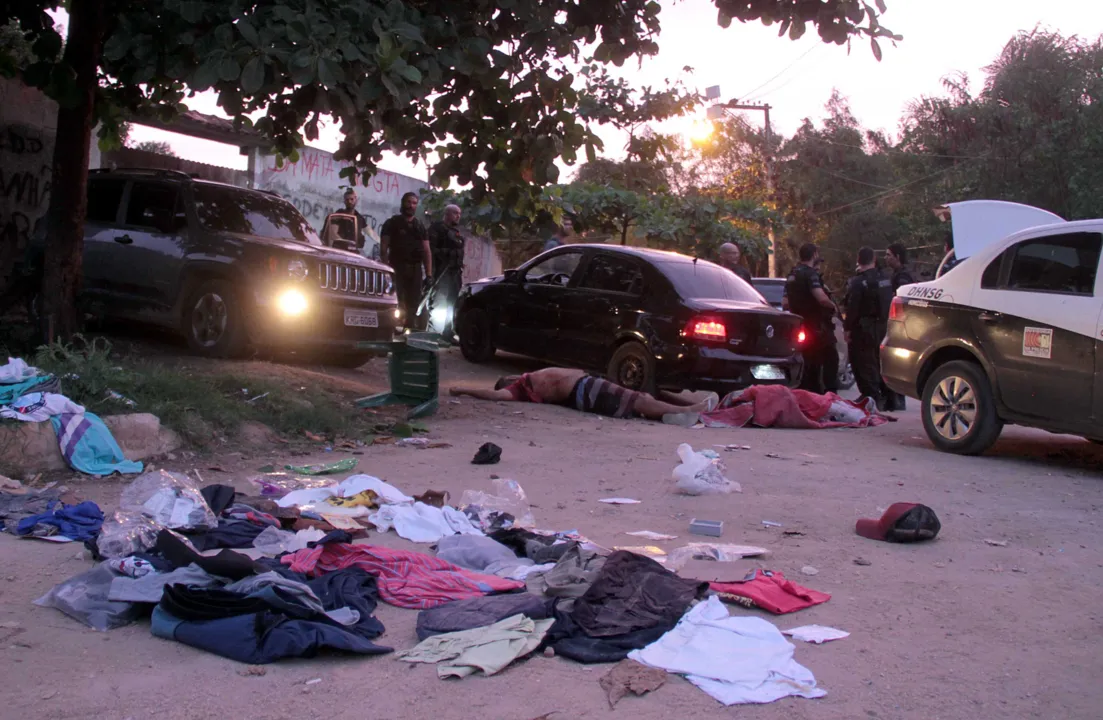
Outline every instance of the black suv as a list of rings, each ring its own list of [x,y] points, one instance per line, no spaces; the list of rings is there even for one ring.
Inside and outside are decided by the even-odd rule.
[[[174,170],[91,170],[88,185],[88,206],[84,240],[82,301],[93,314],[142,320],[180,331],[194,351],[202,355],[224,357],[240,355],[250,346],[321,352],[327,361],[357,363],[365,358],[355,347],[359,341],[390,340],[394,332],[396,303],[391,268],[351,252],[325,247],[306,219],[290,203],[273,194],[199,179]]]

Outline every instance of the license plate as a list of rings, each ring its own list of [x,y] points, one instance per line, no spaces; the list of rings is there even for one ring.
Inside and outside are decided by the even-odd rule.
[[[377,311],[359,311],[346,309],[344,312],[344,322],[345,326],[356,327],[370,327],[375,328],[379,327],[379,319]]]
[[[784,370],[774,365],[762,364],[764,365],[756,365],[751,368],[751,373],[754,378],[760,380],[784,380],[786,377]]]

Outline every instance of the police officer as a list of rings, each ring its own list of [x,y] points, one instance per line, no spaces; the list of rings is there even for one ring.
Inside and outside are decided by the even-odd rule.
[[[442,220],[432,224],[428,231],[436,291],[432,301],[432,310],[430,318],[435,328],[446,338],[451,339],[453,335],[452,320],[457,299],[462,286],[465,240],[459,229],[459,222],[463,211],[458,205],[451,204],[444,208]],[[437,313],[440,317],[434,318]]]
[[[808,242],[799,249],[799,263],[795,266],[786,280],[785,291],[785,306],[789,311],[801,316],[804,320],[803,328],[806,338],[801,350],[804,360],[804,371],[800,388],[821,394],[826,391],[824,372],[826,352],[834,352],[832,319],[837,310],[836,306],[824,290],[822,280],[815,267],[820,258],[819,248],[814,244]]]
[[[411,330],[420,329],[420,322],[417,313],[422,294],[431,282],[432,274],[432,259],[427,230],[416,215],[419,200],[418,195],[408,191],[401,197],[400,204],[401,212],[387,220],[381,228],[381,259],[394,269],[394,282],[399,305],[404,314],[403,320],[406,328]]]
[[[907,268],[907,251],[901,243],[893,243],[888,248],[885,255],[886,264],[892,271],[892,286],[894,294],[902,286],[915,283],[914,277]],[[893,411],[906,411],[906,396],[893,391],[886,386],[884,389],[886,410]]]
[[[885,390],[880,371],[880,343],[886,333],[889,309],[893,295],[892,280],[883,276],[876,267],[874,251],[869,247],[862,247],[858,253],[858,274],[851,278],[848,284],[846,303],[847,310],[844,324],[850,359],[858,388],[862,395],[872,398],[876,403],[879,410],[887,410]]]
[[[826,392],[839,393],[839,382],[840,360],[837,347],[838,341],[836,336],[835,319],[833,315],[825,326],[823,336],[824,345],[821,355],[823,371],[823,384]],[[837,306],[835,299],[829,287],[824,281],[824,261],[821,256],[814,265],[824,291],[828,298]]]
[[[911,273],[907,268],[907,252],[903,245],[899,243],[893,243],[888,248],[885,255],[886,265],[893,271],[892,280],[892,285],[894,292],[904,285],[916,283],[916,281]]]

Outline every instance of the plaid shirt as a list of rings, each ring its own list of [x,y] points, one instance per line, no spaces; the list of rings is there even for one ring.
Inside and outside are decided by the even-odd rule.
[[[524,588],[526,583],[469,571],[429,555],[413,551],[396,550],[372,545],[330,543],[284,556],[281,561],[293,571],[317,577],[331,571],[352,567],[359,567],[378,577],[380,596],[385,602],[403,608],[428,609],[456,600],[473,598],[499,592],[507,592]]]

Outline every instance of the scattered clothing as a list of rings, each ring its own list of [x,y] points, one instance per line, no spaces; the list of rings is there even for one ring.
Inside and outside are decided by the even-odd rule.
[[[568,550],[571,546],[571,542],[567,541],[556,535],[546,535],[519,528],[512,528],[500,529],[489,534],[491,538],[511,549],[516,555],[530,559],[535,563],[541,564],[557,562]]]
[[[115,572],[121,575],[131,578],[139,578],[158,572],[153,564],[144,559],[132,556],[119,558],[108,560],[108,566]]]
[[[413,502],[413,498],[406,495],[393,486],[375,477],[366,475],[354,475],[332,486],[291,491],[276,502],[283,508],[297,507],[304,512],[310,511],[319,513],[349,515],[354,517],[368,515],[370,511],[367,507],[358,506],[347,508],[339,508],[325,501],[332,496],[347,497],[356,495],[367,490],[373,491],[384,504],[404,504]]]
[[[0,492],[0,527],[6,531],[15,534],[19,521],[28,516],[37,515],[48,512],[53,505],[60,501],[60,493],[56,490],[31,490],[23,494]]]
[[[626,418],[633,417],[635,413],[635,406],[640,394],[609,381],[592,375],[586,375],[577,381],[565,405],[577,410],[614,418]]]
[[[0,384],[0,406],[7,406],[19,398],[29,393],[36,392],[55,392],[60,390],[60,383],[51,376],[41,376],[27,379],[19,382],[7,384]]]
[[[517,557],[513,550],[485,536],[469,535],[452,535],[440,539],[437,549],[437,557],[460,567],[467,569],[505,577],[514,574],[523,566],[533,566],[533,560]]]
[[[60,535],[76,541],[84,541],[94,538],[99,532],[104,522],[104,515],[96,503],[88,500],[75,505],[61,504],[60,508],[55,509],[56,502],[50,504],[46,512],[24,518],[19,521],[14,534],[21,536],[45,537]]]
[[[489,626],[504,619],[518,615],[523,615],[534,620],[543,620],[549,617],[547,602],[532,593],[508,593],[451,602],[431,609],[423,610],[418,614],[416,632],[419,640],[424,640],[431,636]]]
[[[336,507],[363,507],[369,509],[375,509],[379,507],[379,499],[376,493],[371,490],[365,490],[349,497],[342,497],[334,496],[327,498],[325,502]]]
[[[820,394],[779,385],[758,385],[728,394],[720,403],[716,410],[701,414],[701,420],[706,427],[719,427],[741,428],[749,425],[768,428],[818,429],[842,427],[872,427],[896,420],[878,413],[874,402],[867,398],[857,403],[846,400],[833,393]]]
[[[320,600],[309,586],[302,582],[287,578],[275,572],[267,572],[258,575],[247,577],[226,586],[225,590],[229,592],[252,596],[267,588],[277,588],[304,607],[316,613],[323,613],[324,609]]]
[[[82,414],[64,414],[52,417],[51,422],[57,435],[62,456],[74,469],[90,475],[105,476],[118,472],[122,474],[134,474],[142,472],[144,465],[139,462],[128,461],[109,430],[99,417],[92,413],[86,412]]]
[[[497,673],[514,661],[531,653],[539,646],[553,620],[534,620],[522,615],[515,615],[485,627],[433,636],[424,640],[413,648],[398,653],[396,658],[409,662],[438,663],[437,672],[440,678],[456,677],[463,678],[480,671],[489,676]]]
[[[941,524],[934,510],[927,506],[913,503],[894,503],[885,512],[880,519],[861,519],[856,522],[856,533],[860,536],[875,540],[901,543],[914,542],[933,539],[937,536],[941,528]]]
[[[709,582],[710,589],[719,594],[726,600],[732,600],[738,604],[754,606],[775,614],[786,614],[827,602],[831,598],[829,594],[811,590],[786,579],[782,573],[755,569],[741,582]]]
[[[585,664],[618,662],[626,658],[631,651],[643,648],[657,640],[674,627],[675,622],[660,624],[653,627],[619,635],[596,637],[589,636],[577,623],[570,612],[574,601],[566,600],[555,600],[552,612],[555,622],[545,639],[545,645],[552,648],[557,655]]]
[[[106,563],[100,563],[91,569],[68,579],[53,587],[47,594],[35,601],[35,605],[54,608],[96,630],[104,631],[129,624],[141,615],[142,608],[132,603],[111,601],[108,596],[115,574]]]
[[[368,516],[369,522],[373,523],[380,532],[386,532],[393,527],[398,535],[413,542],[424,543],[435,543],[446,537],[456,534],[471,535],[482,535],[482,531],[476,528],[465,514],[451,507],[437,508],[418,502],[413,504],[399,505],[388,504],[383,506],[376,512]]]
[[[85,414],[85,408],[72,402],[68,397],[55,393],[33,392],[24,395],[14,400],[8,405],[0,408],[0,417],[27,422],[43,422],[56,415],[65,414]]]
[[[566,551],[556,563],[554,567],[542,576],[542,590],[545,595],[552,598],[564,598],[569,600],[562,608],[566,611],[573,607],[574,599],[582,596],[591,586],[606,562],[606,557],[592,551],[583,549],[579,543],[569,543]]]
[[[523,588],[525,583],[471,572],[426,554],[367,545],[335,544],[331,543],[284,556],[281,561],[293,571],[315,576],[338,569],[358,567],[378,577],[380,595],[383,600],[395,606],[418,609],[432,608],[454,600],[460,600],[500,592],[507,592]]]
[[[295,552],[307,548],[311,542],[322,540],[327,535],[322,530],[314,528],[301,530],[296,533],[285,531],[272,527],[267,527],[253,540],[252,547],[267,555],[274,557],[289,552]]]
[[[623,660],[618,663],[607,673],[599,679],[599,684],[606,693],[611,709],[615,707],[618,701],[630,692],[635,695],[640,696],[657,689],[665,683],[667,676],[665,671],[645,666],[632,660]]]
[[[199,491],[211,510],[216,515],[220,515],[229,507],[233,504],[237,494],[234,488],[227,485],[213,484],[204,487]]]
[[[107,598],[112,601],[155,604],[160,602],[166,586],[176,584],[193,587],[221,587],[227,580],[208,573],[197,565],[189,565],[166,573],[152,573],[139,577],[115,577],[111,582]]]
[[[225,549],[214,556],[202,556],[190,548],[177,536],[169,530],[163,530],[158,534],[155,546],[156,551],[178,568],[194,564],[211,574],[233,580],[242,579],[258,572],[259,565],[248,556]]]
[[[472,464],[481,465],[497,464],[501,460],[502,450],[503,449],[493,443],[483,443],[472,460]]]
[[[449,497],[448,491],[438,491],[430,489],[419,495],[412,496],[414,500],[437,508],[442,508],[447,504]]]
[[[245,521],[231,520],[219,520],[217,528],[195,535],[189,535],[189,539],[194,547],[201,552],[221,548],[247,548],[252,546],[259,535],[266,530],[266,526],[260,525]]]
[[[711,597],[685,615],[675,628],[654,643],[630,654],[630,658],[645,665],[684,675],[688,680],[725,705],[749,703],[767,703],[792,695],[808,698],[824,697],[827,692],[817,687],[813,673],[793,660],[793,647],[770,622],[756,617],[732,617],[717,597]]]
[[[650,558],[624,551],[617,551],[609,556],[594,582],[575,603],[572,614],[576,622],[592,637],[619,635],[668,623],[673,624],[684,614],[693,600],[703,597],[708,588],[708,584],[682,578]]]

